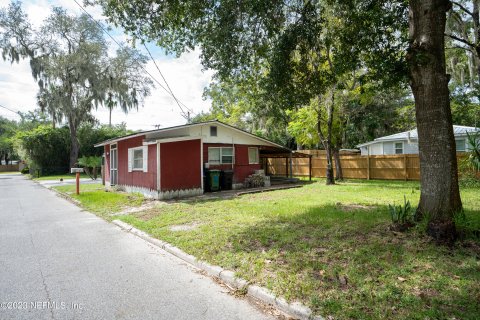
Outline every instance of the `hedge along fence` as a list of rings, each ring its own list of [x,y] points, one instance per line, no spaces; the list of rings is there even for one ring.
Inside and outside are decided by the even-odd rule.
[[[365,156],[348,154],[341,154],[340,157],[344,178],[359,179],[407,180],[420,180],[420,166],[418,154],[386,155]],[[315,155],[312,158],[312,177],[325,177],[327,164],[325,153],[321,150],[305,150],[301,152]],[[292,170],[294,176],[309,176],[309,158],[294,158],[292,161]],[[284,158],[277,158],[275,159],[268,159],[268,165],[267,172],[270,174],[284,176],[286,175],[286,163]],[[457,157],[460,163],[467,155],[458,153]],[[334,171],[336,172],[335,162],[334,164]]]

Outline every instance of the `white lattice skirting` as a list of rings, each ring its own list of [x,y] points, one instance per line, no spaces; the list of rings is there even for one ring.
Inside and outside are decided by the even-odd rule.
[[[178,198],[183,198],[201,195],[203,194],[203,190],[201,188],[180,190],[166,191],[160,191],[142,187],[134,186],[121,185],[117,185],[118,188],[127,192],[132,193],[139,193],[143,195],[148,198],[163,200]]]

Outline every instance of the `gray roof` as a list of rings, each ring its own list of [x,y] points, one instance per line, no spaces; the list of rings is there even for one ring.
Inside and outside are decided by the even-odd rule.
[[[418,140],[417,128],[412,130],[403,132],[387,136],[377,138],[373,141],[357,145],[357,147],[361,147],[369,145],[378,142],[382,142],[410,140]],[[454,133],[455,136],[466,136],[466,133],[480,132],[480,128],[465,126],[453,125]]]

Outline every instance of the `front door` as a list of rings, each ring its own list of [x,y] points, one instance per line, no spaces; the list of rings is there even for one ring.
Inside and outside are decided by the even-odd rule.
[[[118,182],[118,172],[117,168],[118,164],[118,159],[117,146],[116,144],[111,146],[110,155],[110,184],[115,186]]]

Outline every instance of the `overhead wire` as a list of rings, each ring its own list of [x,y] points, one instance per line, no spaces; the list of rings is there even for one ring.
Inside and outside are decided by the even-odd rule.
[[[190,111],[192,110],[178,100],[171,90],[162,73],[160,72],[163,78],[169,89],[165,88],[162,83],[155,78],[142,64],[136,61],[141,69],[164,90],[175,99],[183,117],[187,120],[190,120]],[[125,47],[117,41],[106,29],[106,28],[91,15],[77,0],[73,0],[80,8],[83,12],[89,16],[91,20],[95,22],[102,30],[106,34],[122,49]],[[157,70],[160,71],[160,70],[152,57],[150,53],[147,49],[153,61],[157,67]],[[180,104],[184,105],[188,112],[184,111]]]
[[[4,106],[0,104],[0,107],[9,111],[17,115],[18,116],[20,116],[20,112],[19,111],[15,111],[12,109]]]
[[[172,96],[175,100],[179,108],[183,111],[183,109],[180,104],[181,104],[187,109],[187,113],[188,117],[191,115],[189,114],[194,112],[183,103],[177,99],[166,79],[161,71],[159,67],[145,43],[143,43],[143,45],[148,53],[155,66],[165,83]]]

